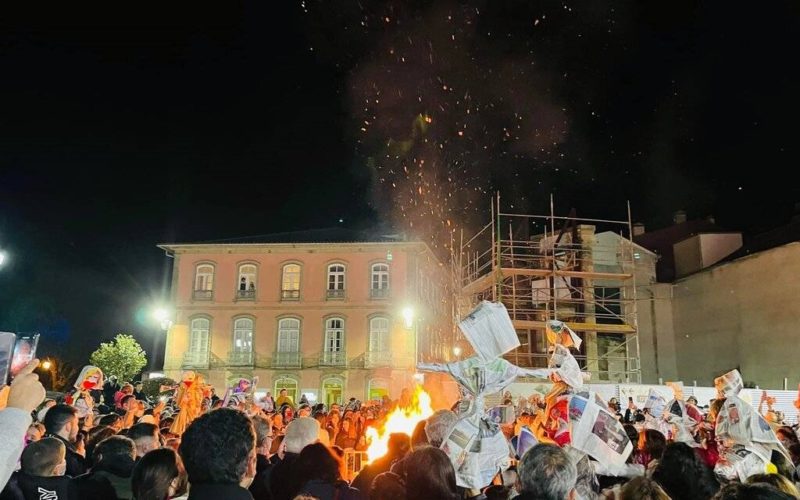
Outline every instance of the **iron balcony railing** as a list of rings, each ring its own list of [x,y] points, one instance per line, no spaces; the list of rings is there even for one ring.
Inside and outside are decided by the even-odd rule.
[[[392,355],[391,351],[367,351],[365,354],[365,367],[369,368],[376,367],[386,367],[391,366],[392,360]]]
[[[326,292],[326,298],[331,299],[343,299],[345,296],[345,290],[343,289],[328,289]]]
[[[193,290],[193,300],[213,300],[213,290]]]
[[[379,299],[388,298],[389,294],[389,289],[387,288],[372,288],[370,291],[370,297],[374,299]]]
[[[237,290],[237,299],[242,300],[254,300],[256,291],[253,289],[249,290]]]
[[[209,351],[188,351],[184,353],[182,367],[185,368],[208,369],[209,365]]]
[[[252,367],[254,364],[254,352],[238,351],[232,351],[228,353],[228,366],[237,366]]]
[[[339,367],[347,365],[346,352],[342,351],[324,351],[320,358],[320,366],[335,366]]]
[[[272,363],[273,368],[302,368],[302,353],[298,351],[299,352],[275,352],[273,356]]]
[[[285,301],[296,301],[300,299],[300,290],[281,290],[281,299]]]

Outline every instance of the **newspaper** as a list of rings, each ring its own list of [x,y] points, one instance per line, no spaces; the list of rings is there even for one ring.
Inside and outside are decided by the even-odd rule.
[[[583,386],[584,380],[584,373],[581,371],[576,359],[572,355],[566,347],[558,344],[554,346],[554,351],[549,361],[549,368],[553,370],[558,379],[575,389],[579,389]]]
[[[547,322],[546,335],[549,343],[554,344],[560,344],[566,347],[573,347],[576,349],[580,349],[582,341],[579,336],[564,323],[557,320],[551,320]]]
[[[738,481],[745,483],[750,476],[757,474],[762,474],[767,473],[767,465],[769,461],[763,458],[762,453],[757,453],[742,446],[737,446],[721,456],[714,469],[715,474],[729,481]]]
[[[535,435],[530,430],[526,425],[520,429],[520,432],[517,438],[516,451],[517,459],[521,459],[524,454],[532,447],[539,443],[539,442]]]
[[[450,459],[455,469],[458,469],[464,462],[467,455],[471,450],[475,441],[478,437],[479,429],[469,418],[462,418],[456,422],[442,443],[440,447],[447,455]]]
[[[735,369],[719,377],[714,380],[714,384],[719,398],[734,396],[737,396],[743,388],[743,383],[741,375],[738,370]]]
[[[569,402],[569,416],[571,424],[571,442],[573,447],[589,455],[598,461],[613,465],[622,465],[633,450],[633,446],[620,422],[605,408],[599,404],[591,392],[587,398],[583,395],[572,395]]]
[[[520,346],[519,338],[505,306],[501,303],[495,303],[483,300],[459,325],[461,329],[479,357],[486,362],[493,360]]]
[[[657,391],[653,389],[650,389],[647,400],[645,403],[644,408],[647,409],[649,414],[655,418],[660,418],[662,415],[666,407],[666,401],[664,397]]]

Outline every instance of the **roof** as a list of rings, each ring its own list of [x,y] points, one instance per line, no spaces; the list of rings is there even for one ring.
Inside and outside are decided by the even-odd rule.
[[[728,261],[774,248],[790,243],[800,241],[800,216],[795,215],[789,224],[760,234],[748,239],[741,248],[723,260]]]
[[[278,244],[353,243],[412,243],[402,234],[383,232],[376,229],[356,230],[338,227],[272,233],[258,235],[209,240],[174,243],[164,243],[157,245],[161,248],[165,248],[191,245],[195,246],[210,245],[240,245]]]

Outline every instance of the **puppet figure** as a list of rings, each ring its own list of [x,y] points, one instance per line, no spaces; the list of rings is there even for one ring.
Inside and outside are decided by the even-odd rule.
[[[65,401],[76,408],[78,413],[79,418],[83,418],[92,412],[94,405],[94,401],[90,391],[102,388],[104,381],[103,373],[101,369],[95,366],[88,365],[83,368],[74,385],[75,390],[68,394]]]
[[[188,426],[200,413],[203,396],[204,386],[202,376],[193,371],[189,370],[184,372],[182,379],[178,386],[175,397],[175,405],[181,409],[170,428],[170,432],[180,436]]]

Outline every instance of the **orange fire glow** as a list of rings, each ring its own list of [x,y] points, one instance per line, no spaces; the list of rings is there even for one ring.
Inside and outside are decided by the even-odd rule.
[[[431,399],[428,393],[423,390],[421,386],[417,386],[413,395],[410,406],[403,408],[399,407],[389,414],[379,429],[368,427],[366,431],[368,445],[367,454],[368,462],[374,461],[387,453],[389,436],[393,433],[404,433],[410,436],[418,423],[431,416],[434,412],[431,406]]]

